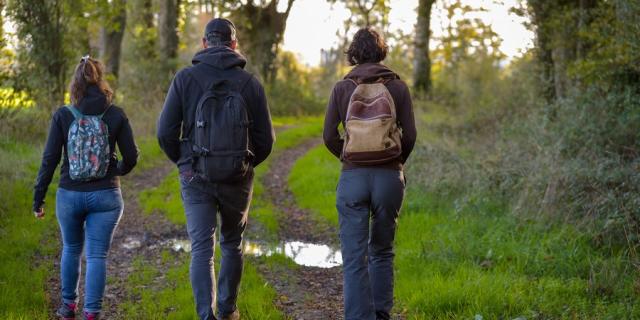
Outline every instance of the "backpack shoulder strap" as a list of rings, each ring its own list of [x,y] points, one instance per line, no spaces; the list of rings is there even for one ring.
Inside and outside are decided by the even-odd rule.
[[[102,119],[103,117],[109,110],[113,105],[114,104],[109,104],[109,106],[107,106],[107,107],[104,111],[104,112],[99,115],[99,118]]]
[[[83,114],[72,105],[65,105],[65,106],[72,114],[76,120],[83,117]]]
[[[360,84],[359,82],[351,78],[346,79],[353,83],[356,87]]]

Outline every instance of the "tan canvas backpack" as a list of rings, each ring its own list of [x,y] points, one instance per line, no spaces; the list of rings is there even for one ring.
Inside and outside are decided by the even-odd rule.
[[[355,164],[368,165],[374,165],[387,163],[401,156],[401,129],[398,125],[394,100],[385,85],[384,78],[372,83],[359,83],[352,80],[357,86],[350,98],[345,119],[345,128],[346,134],[342,155],[342,159]]]

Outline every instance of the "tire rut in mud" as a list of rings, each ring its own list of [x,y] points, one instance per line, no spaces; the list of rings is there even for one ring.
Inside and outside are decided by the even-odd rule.
[[[170,222],[160,213],[144,213],[137,199],[141,191],[159,185],[166,176],[174,167],[172,163],[165,161],[158,166],[134,173],[121,179],[121,187],[125,205],[124,212],[114,233],[107,261],[107,283],[103,303],[103,310],[101,316],[106,319],[124,319],[125,315],[121,314],[119,305],[123,303],[135,303],[128,292],[127,281],[134,269],[133,261],[141,256],[146,263],[150,262],[160,270],[161,274],[165,274],[167,266],[160,261],[161,252],[164,248],[159,244],[165,240],[175,238],[187,238],[186,231],[183,226],[178,226]],[[60,286],[59,271],[60,249],[54,259],[54,271],[47,283],[51,314],[50,319],[58,319],[53,315],[60,302]],[[80,282],[80,301],[82,305],[85,263],[83,258]],[[58,230],[56,240],[60,242]]]
[[[342,301],[342,276],[341,267],[324,268],[301,266],[292,267],[280,266],[269,267],[259,264],[258,269],[279,294],[276,303],[279,309],[283,311],[288,318],[311,320],[342,319],[343,312]],[[277,213],[280,228],[279,237],[280,241],[299,241],[332,246],[336,247],[339,243],[337,230],[325,221],[315,218],[306,210],[300,208],[296,205],[294,196],[287,184],[288,176],[295,162],[308,151],[320,143],[320,139],[310,139],[293,148],[282,151],[271,162],[271,167],[263,179],[267,199],[272,202]]]

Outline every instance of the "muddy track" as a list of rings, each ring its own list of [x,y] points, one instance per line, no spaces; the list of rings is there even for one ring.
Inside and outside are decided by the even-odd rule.
[[[148,261],[157,261],[157,267],[161,272],[166,271],[159,261],[160,253],[164,248],[156,244],[164,240],[178,237],[186,239],[186,230],[182,227],[171,223],[160,213],[145,214],[138,203],[138,196],[141,191],[158,185],[174,167],[170,162],[166,161],[153,168],[137,172],[122,179],[122,190],[125,206],[123,215],[114,234],[107,262],[107,284],[104,295],[102,318],[107,319],[125,319],[124,315],[120,314],[118,305],[129,300],[126,283],[129,276],[134,270],[133,265],[134,259],[141,257]],[[49,294],[52,313],[60,302],[59,271],[59,255],[55,259],[55,272],[49,282]],[[83,261],[80,290],[82,304],[84,274],[85,267]]]
[[[300,208],[296,205],[295,198],[288,185],[288,177],[291,170],[297,159],[304,155],[309,150],[319,144],[321,140],[313,139],[304,142],[296,147],[286,150],[278,154],[277,158],[272,160],[270,169],[264,177],[265,193],[268,199],[273,203],[275,208],[278,212],[277,216],[279,221],[280,230],[279,237],[282,240],[297,240],[306,242],[317,243],[330,244],[335,246],[339,244],[335,228],[322,219],[317,219],[310,213],[306,210]]]
[[[291,319],[319,320],[336,319],[342,319],[342,278],[341,267],[323,268],[300,266],[293,268],[282,266],[271,268],[261,265],[257,267],[278,293],[277,306]],[[287,178],[296,160],[321,142],[317,139],[313,139],[279,153],[276,158],[272,160],[270,170],[264,177],[265,195],[272,202],[277,213],[280,227],[279,237],[281,241],[299,241],[338,246],[338,237],[337,230],[326,222],[315,218],[308,212],[296,206],[295,199],[287,183]]]

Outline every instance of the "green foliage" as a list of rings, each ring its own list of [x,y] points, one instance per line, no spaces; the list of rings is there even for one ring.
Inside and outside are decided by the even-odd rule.
[[[283,52],[279,54],[276,62],[278,66],[277,76],[274,82],[266,85],[266,90],[269,98],[268,100],[271,112],[275,115],[293,115],[298,116],[319,114],[323,111],[327,97],[315,91],[312,83],[311,72],[299,64],[294,54],[290,52]]]
[[[633,84],[637,86],[640,79],[640,26],[637,22],[637,18],[640,14],[640,1],[599,1],[597,7],[589,14],[593,17],[591,23],[579,32],[579,37],[590,45],[588,52],[584,58],[576,60],[572,67],[571,72],[578,78],[589,83],[593,83],[606,88],[624,83]]]
[[[464,5],[458,0],[450,3],[445,6],[448,24],[445,29],[444,35],[438,38],[439,44],[432,53],[433,83],[435,100],[449,107],[455,108],[457,113],[468,119],[481,117],[491,110],[501,98],[502,92],[497,86],[500,81],[501,70],[500,63],[505,56],[499,49],[501,40],[491,27],[480,19],[471,17],[476,13],[483,10]]]
[[[390,5],[389,0],[329,0],[330,3],[343,2],[345,6],[352,14],[350,18],[345,23],[345,29],[349,29],[353,27],[361,28],[367,26],[374,26],[382,30],[386,30],[389,24],[389,19]]]

